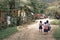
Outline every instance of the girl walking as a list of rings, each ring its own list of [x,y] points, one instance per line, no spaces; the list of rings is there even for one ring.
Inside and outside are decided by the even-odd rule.
[[[50,31],[51,27],[48,20],[46,22],[48,26],[48,31]]]
[[[46,22],[44,24],[44,31],[45,35],[48,34],[48,26]]]
[[[40,21],[39,26],[39,31],[42,32],[42,24],[43,26],[42,21]]]

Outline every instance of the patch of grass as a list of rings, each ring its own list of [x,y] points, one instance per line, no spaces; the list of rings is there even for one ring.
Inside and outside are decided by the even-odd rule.
[[[9,28],[1,30],[0,31],[0,40],[1,40],[17,32],[18,31],[16,27],[9,27]]]
[[[55,19],[55,20],[50,23],[53,25],[59,25],[60,24],[60,20]]]
[[[56,40],[60,40],[60,28],[57,28],[54,32],[54,34],[53,35]]]

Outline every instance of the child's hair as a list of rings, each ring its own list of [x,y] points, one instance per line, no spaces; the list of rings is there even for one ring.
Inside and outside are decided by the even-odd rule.
[[[49,23],[48,19],[46,22],[47,23]]]
[[[43,23],[46,24],[46,22]]]
[[[42,23],[42,21],[39,22]]]

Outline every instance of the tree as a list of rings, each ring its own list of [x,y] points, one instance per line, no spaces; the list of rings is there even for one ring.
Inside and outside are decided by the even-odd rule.
[[[30,0],[30,5],[29,3],[30,7],[31,7],[33,8],[33,12],[36,13],[44,13],[44,11],[47,7],[47,5],[44,5],[46,4],[37,0]]]
[[[60,19],[60,12],[58,12],[56,11],[54,15],[54,16],[56,19]]]
[[[0,21],[1,25],[0,26],[0,30],[2,28],[6,28],[6,24],[7,26],[6,21],[6,15],[8,8],[8,2],[9,4],[8,0],[2,0],[0,3],[0,15],[1,13],[0,17]]]

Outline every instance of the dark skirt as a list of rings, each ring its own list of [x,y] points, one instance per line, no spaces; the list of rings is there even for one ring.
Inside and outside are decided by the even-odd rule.
[[[44,29],[44,32],[48,32],[48,29]]]
[[[39,26],[39,29],[42,29],[42,26]]]

